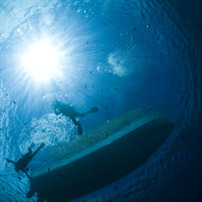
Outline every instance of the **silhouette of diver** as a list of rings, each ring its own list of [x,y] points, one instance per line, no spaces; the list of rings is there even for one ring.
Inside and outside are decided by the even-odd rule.
[[[16,162],[13,161],[6,158],[7,162],[12,163],[15,165],[15,170],[16,172],[20,171],[20,170],[26,174],[29,179],[30,179],[30,178],[27,172],[25,172],[29,169],[28,168],[27,166],[28,164],[33,158],[45,145],[46,144],[42,143],[41,144],[36,151],[32,152],[32,149],[35,145],[33,142],[28,149],[28,151],[24,156],[22,153],[22,158],[21,158]]]
[[[71,105],[66,104],[58,101],[55,101],[52,106],[53,106],[54,111],[56,115],[62,114],[63,115],[67,117],[72,121],[74,125],[78,127],[78,134],[81,135],[82,133],[82,128],[80,122],[76,120],[76,117],[83,117],[87,114],[89,113],[93,113],[99,111],[99,108],[96,106],[92,108],[86,112],[85,113],[81,113],[77,112],[73,106]]]

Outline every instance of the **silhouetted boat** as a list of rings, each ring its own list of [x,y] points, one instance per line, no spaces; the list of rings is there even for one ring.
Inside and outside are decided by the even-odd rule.
[[[32,194],[38,191],[38,201],[41,201],[45,199],[49,201],[69,201],[92,192],[117,180],[133,171],[145,163],[148,158],[161,146],[172,131],[175,125],[174,122],[169,119],[166,111],[161,109],[156,109],[143,113],[141,109],[136,109],[127,112],[124,114],[85,134],[76,140],[70,143],[64,143],[53,149],[49,149],[49,153],[52,157],[53,161],[47,165],[36,168],[31,171],[31,187],[28,196],[34,195]]]

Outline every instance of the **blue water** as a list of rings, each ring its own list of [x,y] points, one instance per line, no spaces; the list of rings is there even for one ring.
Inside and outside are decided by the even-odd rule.
[[[100,111],[80,119],[84,132],[96,127],[130,109],[141,107],[146,110],[162,106],[167,108],[171,117],[176,121],[176,127],[164,145],[142,166],[129,175],[110,185],[75,201],[201,201],[201,164],[202,158],[201,145],[202,141],[201,134],[201,94],[202,90],[201,79],[201,16],[201,2],[196,0],[191,1],[130,0],[104,0],[94,1],[90,0],[70,1],[28,1],[22,0],[14,1],[7,0],[0,3],[0,115],[0,201],[37,201],[36,196],[28,200],[25,195],[29,190],[29,181],[23,173],[16,173],[13,165],[6,162],[6,157],[15,161],[20,158],[22,153],[26,153],[31,142],[35,143],[37,148],[43,141],[47,146],[54,146],[62,142],[67,142],[77,138],[77,128],[67,119],[56,116],[52,108],[52,102],[56,99],[73,105],[78,111],[83,112],[96,105],[100,106]],[[63,54],[60,76],[52,79],[47,83],[33,81],[32,75],[26,73],[22,67],[21,58],[30,45],[43,38],[50,38]],[[31,168],[48,161],[39,153],[28,166]]]

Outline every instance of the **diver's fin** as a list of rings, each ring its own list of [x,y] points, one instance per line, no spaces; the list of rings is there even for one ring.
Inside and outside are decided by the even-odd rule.
[[[96,106],[92,108],[85,113],[87,114],[88,113],[92,113],[96,112],[100,110],[98,106]]]
[[[81,135],[82,135],[83,132],[82,129],[80,122],[78,122],[78,134]]]

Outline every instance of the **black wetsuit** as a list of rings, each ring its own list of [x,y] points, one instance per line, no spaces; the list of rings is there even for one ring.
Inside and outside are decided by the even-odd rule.
[[[14,164],[15,166],[15,170],[16,172],[20,171],[20,170],[26,174],[29,179],[30,179],[30,178],[26,171],[27,171],[28,167],[27,169],[28,164],[33,158],[45,145],[43,142],[36,151],[32,152],[32,151],[30,146],[28,150],[30,150],[24,155],[22,155],[22,159],[21,157],[17,162],[15,162],[6,158],[7,161]]]

